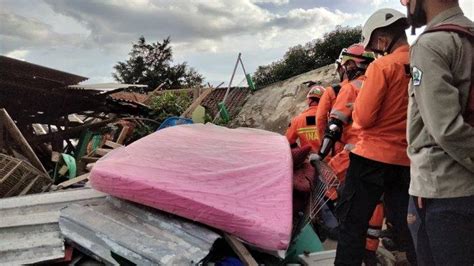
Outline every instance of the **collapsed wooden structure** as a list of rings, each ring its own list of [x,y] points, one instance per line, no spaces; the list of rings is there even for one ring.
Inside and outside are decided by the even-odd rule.
[[[51,168],[51,156],[53,152],[66,152],[72,154],[76,157],[84,155],[88,141],[87,136],[92,137],[90,132],[102,128],[106,125],[117,120],[122,117],[135,116],[143,114],[149,111],[147,106],[136,101],[111,97],[111,94],[130,89],[126,86],[110,89],[86,87],[77,84],[88,79],[81,76],[14,59],[0,55],[0,108],[4,108],[9,114],[19,130],[29,144],[45,168]],[[14,150],[22,150],[11,139],[16,136],[10,134],[0,134],[0,152],[12,155]],[[87,143],[80,143],[74,146],[73,139],[80,139]],[[40,170],[45,169],[33,163]]]

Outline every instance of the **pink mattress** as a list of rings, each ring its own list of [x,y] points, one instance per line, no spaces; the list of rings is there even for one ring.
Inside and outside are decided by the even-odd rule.
[[[127,199],[206,224],[232,234],[251,244],[270,251],[285,250],[289,245],[292,223],[292,161],[289,145],[285,137],[275,133],[254,129],[230,129],[213,125],[194,124],[170,127],[159,131],[135,142],[127,147],[115,150],[97,162],[91,173],[90,178],[93,188],[120,198]]]

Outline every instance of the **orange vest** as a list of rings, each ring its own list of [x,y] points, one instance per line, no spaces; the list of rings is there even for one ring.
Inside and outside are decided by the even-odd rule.
[[[328,123],[328,119],[331,111],[336,100],[337,95],[332,86],[328,86],[325,91],[321,97],[319,102],[317,111],[316,116],[318,132],[320,136],[324,136],[324,133],[326,129]],[[342,87],[349,82],[345,79],[338,85]]]
[[[286,133],[286,136],[291,145],[295,144],[298,139],[301,147],[308,145],[311,146],[311,151],[315,152],[319,151],[320,141],[320,137],[317,130],[316,121],[316,113],[318,106],[316,105],[310,107],[294,118],[292,120]]]
[[[409,166],[410,162],[407,155],[406,124],[408,101],[408,85],[410,77],[406,72],[406,67],[409,63],[409,47],[406,45],[396,49],[393,53],[380,58],[370,64],[365,74],[367,77],[356,101],[354,107],[353,118],[354,122],[353,126],[360,130],[360,140],[352,152],[366,158],[384,163]]]
[[[352,127],[352,112],[354,103],[358,95],[366,76],[361,75],[356,79],[349,82],[342,87],[336,99],[336,101],[331,111],[330,117],[335,118],[343,122],[344,126],[341,141],[345,144],[355,145],[357,143],[359,136],[359,129]]]

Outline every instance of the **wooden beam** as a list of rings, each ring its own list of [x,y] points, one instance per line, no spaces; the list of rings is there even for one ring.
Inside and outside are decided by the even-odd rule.
[[[258,266],[258,264],[244,245],[238,240],[233,236],[226,233],[224,233],[224,237],[228,243],[244,264],[244,265],[249,266]]]
[[[107,140],[104,145],[109,147],[113,149],[119,148],[120,147],[124,147],[124,146],[115,142]]]
[[[56,186],[56,189],[60,189],[69,187],[70,186],[85,180],[88,180],[89,176],[89,173],[87,173],[69,180],[65,181],[61,183]]]
[[[84,156],[82,158],[81,156],[81,161],[85,162],[86,163],[92,163],[97,161],[101,158],[96,157]]]
[[[213,90],[213,88],[208,88],[184,111],[181,115],[182,118],[189,116],[194,110],[197,106],[201,104],[201,103]]]
[[[38,169],[43,172],[48,176],[50,176],[46,170],[23,135],[9,115],[6,110],[2,108],[0,111],[0,118],[7,131],[9,132],[10,137],[14,139],[17,143],[21,150],[31,163],[34,166]]]
[[[116,142],[119,144],[123,144],[123,143],[125,140],[127,136],[128,130],[129,132],[129,128],[128,126],[124,126],[121,131],[121,132],[118,137]]]
[[[153,96],[159,91],[161,90],[161,89],[165,84],[165,82],[162,83],[156,88],[151,92],[144,98],[143,103],[148,103],[149,99]]]
[[[56,137],[58,137],[62,139],[68,139],[76,137],[78,137],[81,132],[86,129],[90,129],[95,128],[102,127],[110,123],[112,123],[118,120],[118,118],[111,118],[113,119],[108,119],[103,121],[87,124],[80,126],[68,128],[69,129],[59,132],[55,132],[48,134],[35,136],[30,139],[30,142],[34,144],[35,143],[48,142],[52,139]]]
[[[94,152],[95,155],[103,157],[101,156],[104,156],[111,151],[113,150],[111,149],[101,148],[97,148]]]

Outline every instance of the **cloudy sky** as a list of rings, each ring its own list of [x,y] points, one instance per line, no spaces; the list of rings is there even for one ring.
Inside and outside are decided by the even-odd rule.
[[[125,60],[132,44],[142,35],[149,41],[156,41],[171,36],[175,62],[185,61],[206,77],[206,81],[216,84],[222,81],[228,82],[238,53],[242,52],[247,71],[252,72],[260,65],[267,64],[282,57],[288,47],[298,44],[303,44],[334,29],[336,25],[349,26],[361,25],[374,10],[383,7],[392,7],[405,12],[398,0],[0,0],[0,54],[84,76],[91,78],[85,83],[109,82],[113,81],[111,74],[116,63]],[[470,19],[474,18],[473,0],[460,0],[461,6]],[[243,75],[239,74],[235,79],[237,84],[242,81]]]

